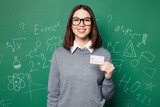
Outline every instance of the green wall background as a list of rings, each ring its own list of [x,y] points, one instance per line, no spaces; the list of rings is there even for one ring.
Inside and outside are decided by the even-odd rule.
[[[113,63],[116,68],[114,72],[114,80],[116,87],[116,91],[112,99],[106,103],[106,107],[159,107],[160,89],[160,66],[160,50],[159,46],[160,36],[159,28],[160,20],[160,0],[92,0],[20,0],[1,0],[0,3],[0,107],[46,107],[48,78],[51,57],[55,49],[61,47],[63,40],[69,15],[74,6],[78,4],[85,4],[91,7],[95,15],[98,27],[103,40],[103,47],[109,50],[112,55]]]

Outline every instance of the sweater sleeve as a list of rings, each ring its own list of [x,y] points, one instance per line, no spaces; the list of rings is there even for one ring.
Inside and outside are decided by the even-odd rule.
[[[102,94],[103,98],[107,101],[111,99],[113,95],[115,90],[115,86],[113,80],[113,74],[112,77],[110,79],[106,79],[104,76],[104,79],[102,83]],[[109,54],[109,62],[112,63],[112,61],[110,53]]]
[[[49,77],[48,84],[48,90],[47,103],[47,107],[57,107],[58,105],[58,99],[60,92],[60,75],[59,73],[57,64],[56,59],[56,52],[54,52],[51,62]]]

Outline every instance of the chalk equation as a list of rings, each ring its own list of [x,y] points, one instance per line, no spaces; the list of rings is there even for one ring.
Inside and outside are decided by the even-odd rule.
[[[123,26],[119,26],[119,25],[115,27],[114,31],[117,32],[121,32],[128,36],[129,36],[133,39],[136,39],[134,38],[143,36],[142,39],[141,43],[140,41],[139,44],[137,46],[138,48],[141,44],[145,45],[146,43],[146,42],[148,35],[147,33],[139,34],[141,33],[134,33],[132,32],[133,30],[129,28],[124,29],[126,28]]]
[[[40,48],[41,44],[41,41],[36,41],[36,45],[34,49],[30,51],[26,56],[25,54],[25,57],[34,58],[34,57],[36,53],[38,48]]]
[[[130,80],[133,78],[129,77],[129,79],[125,80],[126,75],[124,75],[121,80],[118,81],[120,81],[118,85],[119,88],[121,85],[122,84],[124,84],[123,91],[126,93],[130,92],[133,93],[139,90],[141,86],[141,85],[140,81],[135,81],[133,85],[130,87],[128,86],[130,82]]]
[[[58,30],[56,30],[59,25],[60,27],[60,22],[57,22],[56,25],[52,26],[50,26],[40,27],[39,24],[35,24],[34,27],[34,35],[36,36],[43,32],[54,32]]]
[[[120,72],[124,61],[122,60],[124,59],[112,59],[113,64],[115,68],[114,72]]]
[[[111,42],[108,42],[107,46],[107,50],[111,53],[117,53],[115,54],[120,53],[122,52],[119,48],[119,42],[118,40],[115,44]]]
[[[11,48],[13,53],[17,51],[22,49],[22,48],[21,44],[22,46],[22,41],[27,39],[25,38],[16,38],[12,40],[12,43],[8,42],[6,42],[6,47],[9,48],[10,47]]]

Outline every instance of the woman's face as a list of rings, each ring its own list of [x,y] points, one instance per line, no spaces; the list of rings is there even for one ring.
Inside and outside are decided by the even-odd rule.
[[[75,38],[82,39],[86,39],[90,36],[88,36],[91,31],[91,18],[90,20],[91,17],[89,13],[85,10],[81,9],[78,10],[74,12],[76,13],[74,13],[72,19],[73,17],[72,21],[72,25],[71,26],[72,30],[75,35]],[[80,19],[84,19],[82,20],[80,22]]]

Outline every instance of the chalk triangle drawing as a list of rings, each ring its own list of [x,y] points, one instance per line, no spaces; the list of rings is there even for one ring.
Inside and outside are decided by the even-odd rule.
[[[152,68],[145,68],[143,71],[148,77],[152,79],[156,71],[156,69]]]
[[[133,44],[131,40],[130,39],[126,46],[124,50],[123,55],[127,57],[136,57],[135,49],[134,48]]]

